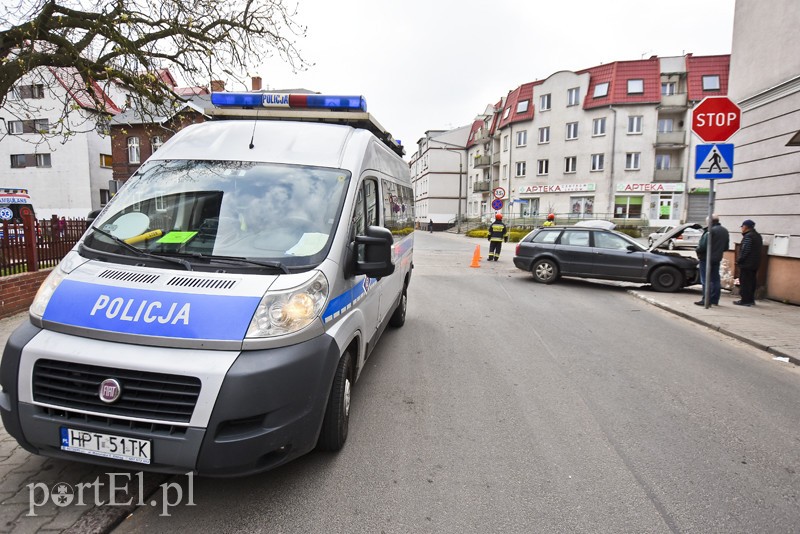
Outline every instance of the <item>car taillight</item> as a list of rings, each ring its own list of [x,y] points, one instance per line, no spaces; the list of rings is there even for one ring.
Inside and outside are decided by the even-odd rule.
[[[515,255],[519,256],[520,254],[521,243],[520,245],[519,242],[516,246],[515,251]]]

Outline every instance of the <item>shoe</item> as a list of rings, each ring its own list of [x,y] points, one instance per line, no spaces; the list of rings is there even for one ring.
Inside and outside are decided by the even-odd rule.
[[[738,300],[733,302],[734,305],[745,306],[750,307],[754,305],[754,303],[746,302],[741,301],[743,300]]]
[[[703,300],[698,301],[694,302],[695,305],[700,306],[705,306],[705,304]]]

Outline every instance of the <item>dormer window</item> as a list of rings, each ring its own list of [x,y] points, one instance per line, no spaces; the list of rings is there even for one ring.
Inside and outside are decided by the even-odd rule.
[[[608,96],[609,86],[609,82],[604,82],[596,85],[594,89],[593,98],[599,98]]]
[[[643,79],[631,79],[627,81],[627,94],[643,94],[644,90]]]
[[[703,75],[702,78],[702,85],[704,91],[720,91],[720,80],[719,75]]]

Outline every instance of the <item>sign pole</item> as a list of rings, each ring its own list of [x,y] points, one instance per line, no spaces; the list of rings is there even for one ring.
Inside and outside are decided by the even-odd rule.
[[[715,180],[710,180],[709,201],[709,208],[707,220],[706,250],[705,275],[703,287],[703,298],[704,306],[707,310],[711,306],[710,299],[710,282],[712,259],[711,260],[712,242],[712,235],[711,231],[713,224],[713,219],[715,196],[715,189],[714,191]]]

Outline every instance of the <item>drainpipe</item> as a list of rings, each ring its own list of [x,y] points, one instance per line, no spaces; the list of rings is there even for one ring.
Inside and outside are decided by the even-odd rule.
[[[615,166],[614,163],[616,154],[615,150],[616,142],[617,111],[613,106],[609,106],[609,108],[614,114],[612,133],[612,146],[609,183],[608,198],[607,211],[611,216],[608,218],[613,219],[614,215],[613,211],[614,207],[614,170]]]

